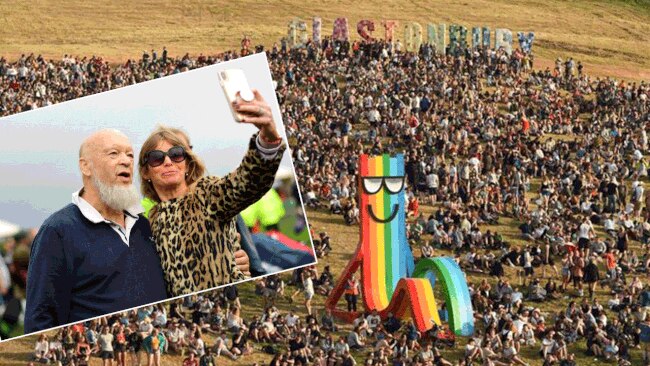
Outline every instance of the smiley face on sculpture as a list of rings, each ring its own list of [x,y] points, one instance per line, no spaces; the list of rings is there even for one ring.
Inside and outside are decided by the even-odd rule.
[[[389,195],[396,195],[403,191],[405,180],[405,176],[370,176],[362,177],[362,186],[363,190],[366,195],[374,195],[378,194]],[[396,217],[400,207],[400,199],[396,203],[392,204],[389,216],[382,218],[377,215],[373,210],[372,204],[367,204],[366,208],[369,215],[374,221],[381,223],[386,223],[391,221]]]
[[[405,182],[404,159],[402,153],[391,156],[387,154],[376,156],[370,156],[363,154],[360,157],[359,171],[360,205],[362,219],[379,224],[393,226],[396,230],[399,226],[398,220],[403,222],[405,213],[405,196],[404,192]]]

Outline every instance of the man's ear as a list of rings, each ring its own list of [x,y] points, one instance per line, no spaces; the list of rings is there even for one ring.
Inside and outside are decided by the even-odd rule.
[[[91,162],[89,161],[85,158],[81,157],[80,159],[79,157],[79,167],[83,177],[84,176],[90,177],[91,175]]]

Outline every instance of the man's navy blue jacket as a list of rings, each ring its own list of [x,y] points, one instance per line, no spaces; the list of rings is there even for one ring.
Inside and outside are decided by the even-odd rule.
[[[70,204],[48,218],[41,227],[32,244],[28,273],[25,324],[25,333],[29,333],[166,299],[167,297],[162,268],[153,240],[149,222],[141,214],[131,230],[128,247],[108,223],[93,223],[84,216],[76,205]]]

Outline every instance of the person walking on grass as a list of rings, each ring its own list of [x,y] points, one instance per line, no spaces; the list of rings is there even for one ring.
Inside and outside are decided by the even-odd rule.
[[[571,273],[573,281],[574,287],[578,292],[578,296],[583,296],[583,280],[585,263],[581,253],[581,251],[575,251],[572,263],[572,268]]]
[[[102,360],[102,366],[113,366],[114,353],[113,344],[114,336],[109,331],[109,327],[105,325],[102,329],[102,333],[99,335],[98,340],[97,346],[99,351],[99,355]]]
[[[593,258],[590,258],[584,270],[584,282],[588,284],[589,295],[591,299],[593,299],[596,285],[600,279],[598,268]]]
[[[359,282],[356,278],[356,274],[352,274],[350,278],[346,283],[345,294],[345,298],[347,302],[347,310],[350,312],[357,312],[357,301],[360,290]]]

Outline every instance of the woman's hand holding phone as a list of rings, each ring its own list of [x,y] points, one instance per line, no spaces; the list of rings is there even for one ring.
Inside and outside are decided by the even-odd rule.
[[[250,88],[243,70],[239,69],[222,70],[218,73],[220,84],[229,102],[235,120],[241,123],[249,123],[255,125],[260,131],[260,139],[265,147],[273,147],[281,144],[281,138],[276,128],[271,109],[267,102],[262,97],[258,90]]]
[[[242,99],[239,92],[237,93],[237,97],[233,103],[233,109],[240,117],[240,122],[254,124],[260,131],[260,139],[265,143],[272,146],[281,144],[281,137],[278,132],[274,121],[271,108],[262,97],[258,90],[254,89],[252,91],[254,96],[253,100],[248,102]]]

